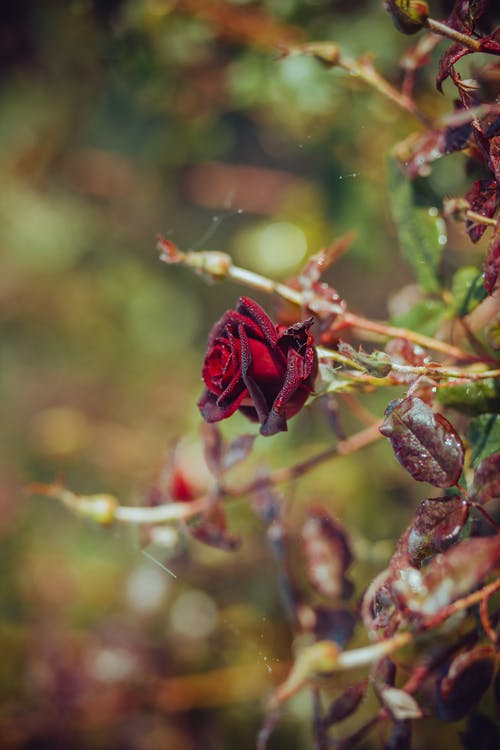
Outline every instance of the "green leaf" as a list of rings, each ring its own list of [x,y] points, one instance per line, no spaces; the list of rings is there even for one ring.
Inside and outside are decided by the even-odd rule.
[[[459,269],[454,275],[452,281],[451,290],[453,298],[453,306],[456,313],[459,317],[463,317],[472,311],[487,295],[483,282],[483,274],[476,267],[470,266],[466,266]]]
[[[484,459],[492,454],[500,452],[500,415],[496,414],[484,414],[471,421],[470,428],[471,464],[474,468]]]
[[[440,324],[448,314],[449,308],[440,300],[427,299],[418,303],[408,311],[399,315],[393,317],[391,321],[395,326],[408,328],[428,336],[434,336]]]
[[[408,180],[395,161],[391,159],[389,163],[389,183],[391,208],[403,257],[410,265],[422,289],[429,293],[437,293],[441,287],[438,272],[443,250],[447,240],[445,224],[436,207],[417,193],[415,183]]]
[[[500,411],[500,379],[489,378],[481,381],[477,381],[473,383],[448,386],[438,389],[436,396],[438,401],[447,407],[456,409],[462,413],[475,416],[479,414],[492,413]]]

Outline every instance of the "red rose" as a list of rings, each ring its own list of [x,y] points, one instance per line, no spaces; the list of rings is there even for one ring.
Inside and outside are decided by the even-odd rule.
[[[198,404],[203,417],[208,422],[216,422],[229,417],[237,410],[253,421],[261,422],[261,435],[270,435],[287,430],[287,420],[300,410],[313,389],[313,383],[317,373],[317,359],[312,337],[308,332],[313,322],[312,318],[287,327],[275,325],[260,306],[249,298],[241,297],[235,311],[228,310],[215,325],[210,333],[202,373],[206,388]]]

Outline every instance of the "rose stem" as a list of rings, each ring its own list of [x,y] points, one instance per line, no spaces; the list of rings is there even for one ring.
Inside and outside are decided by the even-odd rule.
[[[362,330],[375,332],[390,338],[403,338],[424,347],[447,355],[454,358],[471,361],[475,361],[476,357],[467,353],[455,346],[401,327],[394,327],[381,322],[371,320],[349,312],[344,312],[343,319],[346,323]],[[303,296],[300,292],[280,283],[256,273],[237,266],[231,265],[227,273],[228,277],[237,282],[268,293],[275,293],[284,299],[300,307],[304,304]]]
[[[479,51],[481,48],[481,44],[480,40],[476,39],[448,26],[444,23],[431,18],[427,18],[425,24],[430,31],[460,43],[475,51]]]

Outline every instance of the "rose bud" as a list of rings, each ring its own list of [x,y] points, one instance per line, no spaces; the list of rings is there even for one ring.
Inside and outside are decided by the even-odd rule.
[[[301,409],[312,390],[318,367],[312,336],[308,332],[314,318],[288,326],[276,326],[258,304],[249,298],[241,297],[235,310],[228,310],[213,327],[209,337],[202,373],[206,388],[198,404],[202,415],[207,422],[216,422],[229,417],[238,410],[251,420],[261,423],[261,435],[270,435],[287,430],[287,421]]]

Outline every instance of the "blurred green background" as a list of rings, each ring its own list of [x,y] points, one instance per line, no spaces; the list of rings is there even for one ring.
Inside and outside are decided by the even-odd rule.
[[[352,56],[371,51],[380,70],[396,83],[402,78],[397,61],[409,42],[397,33],[377,1],[281,0],[209,2],[190,0],[17,0],[2,10],[0,33],[0,386],[1,418],[0,555],[0,742],[1,748],[252,749],[263,714],[261,702],[291,658],[292,629],[281,600],[276,566],[262,527],[243,501],[230,509],[230,527],[244,539],[237,553],[221,552],[171,534],[162,546],[148,545],[150,555],[176,572],[175,579],[140,552],[145,539],[125,528],[101,529],[74,517],[52,500],[22,493],[27,482],[58,480],[80,493],[112,492],[125,504],[143,503],[173,440],[180,435],[197,436],[201,362],[210,325],[242,292],[232,284],[209,286],[186,270],[161,265],[154,246],[159,231],[182,247],[229,251],[237,263],[279,279],[292,275],[309,255],[351,228],[358,233],[352,248],[330,274],[330,280],[352,307],[372,316],[387,317],[387,298],[413,279],[399,257],[388,209],[385,160],[391,147],[415,127],[410,118],[354,79],[303,56],[278,60],[280,42],[320,39],[336,40]],[[320,500],[352,530],[358,558],[352,574],[361,585],[383,567],[417,497],[384,444],[365,452],[362,472],[356,458],[345,458],[319,470],[288,491],[290,535],[293,539],[306,503]],[[256,455],[278,467],[328,446],[333,438],[319,407],[297,416],[287,434],[257,441]],[[270,748],[310,748],[310,697],[296,698],[269,744]],[[437,191],[461,193],[460,161],[453,158],[433,175]],[[436,97],[426,72],[419,82],[421,107],[434,113],[450,103]],[[223,430],[233,436],[250,427],[237,415]],[[388,399],[385,394],[366,403],[379,415]],[[466,246],[457,233],[455,244],[459,259]],[[347,419],[347,431],[363,426]]]

